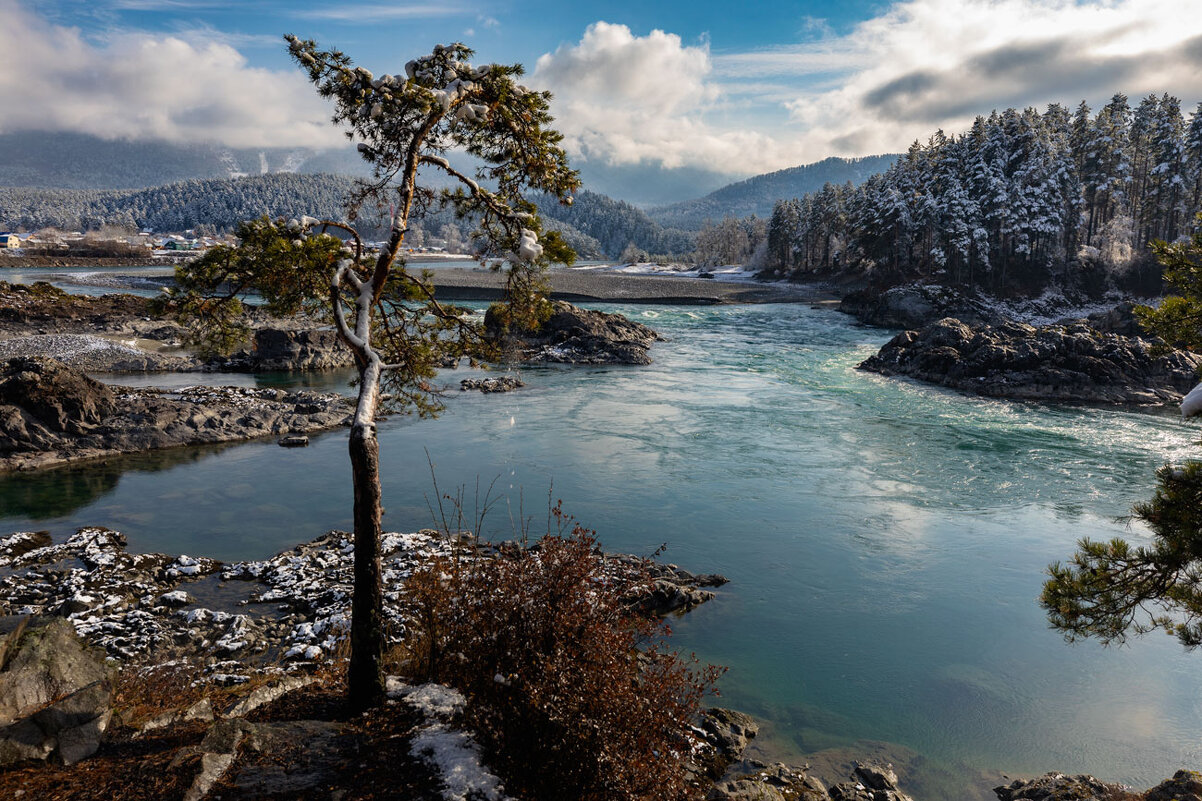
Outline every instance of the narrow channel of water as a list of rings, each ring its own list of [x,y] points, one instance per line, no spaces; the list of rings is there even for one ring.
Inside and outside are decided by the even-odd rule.
[[[509,538],[523,508],[542,525],[549,491],[614,549],[648,554],[667,542],[665,557],[693,570],[722,572],[732,579],[717,599],[674,624],[678,645],[731,668],[722,685],[725,703],[769,720],[765,753],[826,758],[874,748],[918,770],[914,796],[926,799],[982,797],[990,769],[1023,775],[1057,768],[1145,786],[1202,761],[1202,656],[1185,654],[1166,636],[1145,637],[1125,649],[1066,644],[1048,628],[1036,601],[1047,563],[1068,557],[1079,537],[1148,536],[1115,520],[1151,492],[1159,464],[1198,455],[1198,428],[1167,415],[986,400],[858,372],[853,366],[885,342],[889,333],[856,327],[839,313],[794,304],[734,307],[613,307],[662,331],[671,341],[657,345],[647,368],[524,368],[525,389],[501,396],[453,392],[443,418],[426,422],[398,416],[380,424],[387,528],[402,531],[431,525],[429,454],[443,489],[496,481],[488,534]],[[350,485],[344,433],[335,431],[296,451],[265,443],[174,451],[0,480],[0,531],[47,527],[60,539],[80,524],[104,524],[126,532],[132,548],[195,553],[228,559],[266,556],[331,528],[350,526]]]

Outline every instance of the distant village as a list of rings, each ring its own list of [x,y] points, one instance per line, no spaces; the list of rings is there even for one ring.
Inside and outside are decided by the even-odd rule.
[[[37,256],[124,257],[143,259],[152,257],[172,261],[198,256],[216,245],[236,245],[238,240],[230,234],[214,235],[201,234],[193,230],[161,234],[150,231],[133,233],[123,230],[103,229],[89,232],[67,231],[51,228],[32,232],[0,232],[0,267],[4,266],[5,257]],[[433,244],[408,249],[408,253],[436,256],[449,254],[445,246]],[[367,243],[369,252],[377,251],[384,243]]]

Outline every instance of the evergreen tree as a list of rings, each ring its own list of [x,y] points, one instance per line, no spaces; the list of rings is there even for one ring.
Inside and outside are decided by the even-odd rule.
[[[1173,243],[1155,242],[1152,247],[1164,269],[1164,279],[1172,291],[1155,309],[1145,306],[1137,306],[1135,311],[1144,328],[1175,346],[1202,352],[1202,214],[1200,214],[1190,241]]]
[[[351,706],[361,710],[384,699],[382,661],[384,648],[380,548],[382,510],[376,418],[384,404],[430,414],[439,411],[427,383],[442,357],[462,355],[480,342],[478,328],[457,310],[440,305],[427,281],[406,269],[401,255],[409,225],[437,198],[478,223],[475,238],[481,257],[509,264],[506,288],[509,320],[532,327],[548,305],[538,295],[537,269],[552,259],[570,261],[570,255],[553,233],[541,237],[534,206],[522,197],[530,189],[565,199],[579,186],[576,174],[568,169],[559,134],[550,128],[549,95],[520,86],[521,66],[471,66],[471,50],[462,45],[436,46],[431,54],[408,62],[404,75],[375,77],[344,54],[288,35],[290,53],[322,95],[335,101],[335,118],[355,139],[373,174],[354,194],[351,209],[396,206],[387,243],[375,259],[366,253],[360,233],[346,221],[305,218],[274,222],[265,218],[242,225],[237,248],[216,248],[176,273],[179,289],[170,299],[213,345],[227,345],[237,331],[240,292],[256,290],[276,313],[307,311],[330,320],[354,357],[358,373],[358,394],[349,437],[354,499],[354,573],[348,687]],[[420,167],[446,175],[457,186],[438,195],[418,182]],[[451,149],[461,150],[478,161],[473,176],[456,170],[442,154]]]
[[[1202,101],[1191,115],[1186,136],[1185,147],[1186,164],[1185,175],[1187,207],[1191,209],[1202,208]]]

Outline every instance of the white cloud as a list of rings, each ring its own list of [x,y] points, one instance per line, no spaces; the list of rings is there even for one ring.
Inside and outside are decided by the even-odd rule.
[[[1121,90],[1135,99],[1150,92],[1178,94],[1190,108],[1202,97],[1202,19],[1195,0],[1109,0],[1105,2],[1074,2],[1070,0],[910,0],[892,5],[884,14],[862,23],[845,36],[789,48],[731,56],[717,65],[724,76],[735,78],[752,74],[803,77],[834,71],[842,73],[837,84],[798,97],[787,104],[801,133],[796,143],[802,150],[830,155],[855,155],[902,150],[910,140],[925,138],[939,126],[952,133],[966,129],[976,115],[1011,106],[1042,106],[1053,101],[1074,105],[1083,98],[1096,105]]]
[[[745,172],[741,158],[750,150],[772,144],[767,136],[749,131],[718,131],[704,121],[703,114],[713,108],[720,95],[719,87],[708,79],[711,63],[708,46],[684,46],[679,36],[656,29],[646,36],[635,36],[626,25],[597,22],[589,26],[580,42],[540,56],[530,82],[542,89],[550,89],[555,97],[552,106],[557,126],[565,135],[565,143],[574,155],[613,164],[628,164],[642,161],[659,162],[666,167],[703,165],[724,172]]]
[[[0,131],[31,130],[62,130],[115,138],[154,138],[180,142],[218,142],[237,147],[280,146],[331,146],[344,140],[329,122],[330,111],[299,71],[275,71],[249,67],[244,57],[227,43],[139,33],[117,34],[97,45],[85,40],[78,29],[50,24],[12,0],[0,0],[0,18],[5,19],[5,44],[0,53]]]
[[[660,31],[637,37],[625,26],[599,22],[589,27],[578,44],[563,47],[538,59],[532,82],[556,93],[553,110],[574,154],[619,165],[647,161],[741,172],[777,169],[836,155],[850,156],[903,151],[913,139],[925,140],[938,127],[954,133],[967,129],[976,115],[1011,106],[1105,102],[1116,91],[1125,91],[1134,101],[1150,92],[1177,94],[1188,111],[1202,98],[1202,19],[1195,0],[901,0],[840,36],[821,21],[802,17],[793,22],[804,42],[749,52],[712,54],[708,46],[685,46],[677,35]]]

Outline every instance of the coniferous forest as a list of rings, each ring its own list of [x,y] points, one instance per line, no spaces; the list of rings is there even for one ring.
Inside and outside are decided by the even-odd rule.
[[[1073,111],[1055,103],[1043,111],[1010,109],[977,118],[968,132],[950,137],[938,130],[925,144],[915,142],[895,165],[856,187],[827,185],[819,192],[777,203],[768,226],[767,269],[791,277],[857,273],[879,286],[925,279],[1003,294],[1037,292],[1052,285],[1091,292],[1114,286],[1137,292],[1156,293],[1161,275],[1147,247],[1152,240],[1173,241],[1191,232],[1202,203],[1202,104],[1185,120],[1177,97],[1150,95],[1133,108],[1121,92],[1095,113],[1083,102]]]

